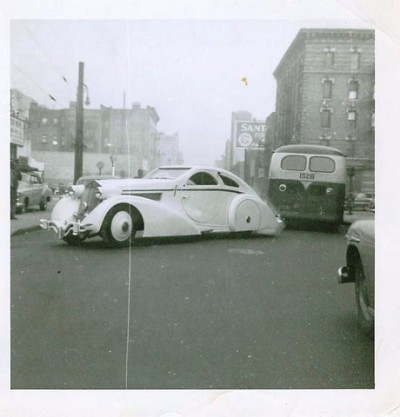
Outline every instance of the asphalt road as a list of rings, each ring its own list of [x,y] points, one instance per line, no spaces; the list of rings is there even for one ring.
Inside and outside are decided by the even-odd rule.
[[[106,249],[100,240],[86,241],[82,247],[70,247],[60,241],[50,232],[36,231],[12,237],[11,278],[11,388],[80,389],[247,389],[374,388],[374,344],[357,327],[353,284],[337,285],[336,270],[343,264],[345,253],[344,229],[338,233],[300,230],[285,230],[280,238],[252,237],[248,238],[208,237],[199,239],[147,240],[125,249]]]

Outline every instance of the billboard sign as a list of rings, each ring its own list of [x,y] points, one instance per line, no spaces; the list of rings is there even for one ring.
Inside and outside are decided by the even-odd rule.
[[[266,125],[265,121],[236,121],[235,132],[235,149],[264,149],[265,147]]]

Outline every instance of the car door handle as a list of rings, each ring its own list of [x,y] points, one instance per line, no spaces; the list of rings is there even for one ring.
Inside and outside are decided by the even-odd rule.
[[[190,196],[183,196],[182,199],[190,199]]]

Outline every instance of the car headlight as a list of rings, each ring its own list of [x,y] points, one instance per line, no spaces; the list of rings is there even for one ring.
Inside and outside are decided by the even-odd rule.
[[[73,197],[74,195],[75,197],[75,192],[72,187],[69,187],[67,192],[69,196]]]
[[[333,189],[331,187],[327,187],[329,188],[326,188],[326,194],[332,194],[333,193]]]

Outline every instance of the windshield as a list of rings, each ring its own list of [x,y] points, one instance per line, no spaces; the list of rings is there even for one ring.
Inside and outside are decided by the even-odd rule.
[[[143,178],[152,179],[166,179],[170,180],[175,179],[179,177],[189,170],[186,168],[162,168],[158,169],[155,169],[157,170],[151,172]]]

